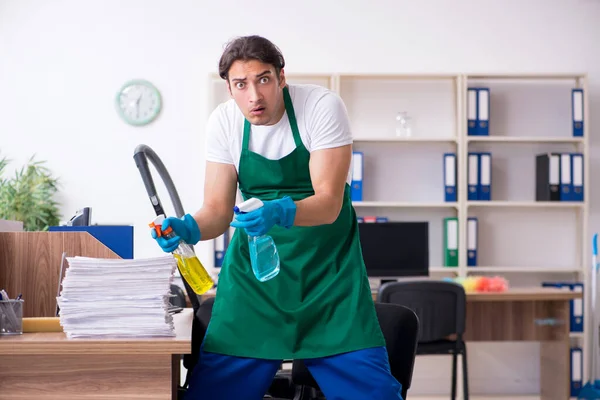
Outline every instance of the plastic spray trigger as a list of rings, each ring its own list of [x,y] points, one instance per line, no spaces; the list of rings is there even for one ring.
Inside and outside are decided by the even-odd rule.
[[[165,219],[164,215],[160,215],[155,218],[155,220],[150,223],[149,222],[149,227],[155,231],[157,235],[157,237],[160,237],[164,235],[168,235],[173,231],[171,226],[167,227],[168,228],[163,231],[162,229],[162,225]]]

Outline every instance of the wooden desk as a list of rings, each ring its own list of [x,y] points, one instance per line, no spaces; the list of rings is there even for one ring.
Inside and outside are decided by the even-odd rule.
[[[465,340],[470,341],[533,341],[540,342],[540,395],[542,400],[556,399],[564,400],[570,398],[570,323],[569,300],[582,298],[582,293],[572,292],[550,288],[533,288],[531,289],[514,289],[506,293],[495,294],[491,293],[468,294]],[[557,324],[546,324],[554,320]]]
[[[134,339],[67,339],[64,333],[28,333],[18,336],[0,336],[0,400],[26,400],[36,399],[43,400],[134,400],[175,400],[179,381],[180,355],[190,353],[191,349],[191,335],[192,309],[186,309],[174,316],[176,332],[176,338]]]
[[[582,298],[582,293],[565,291],[560,289],[535,287],[535,288],[512,289],[503,293],[467,293],[465,340],[469,342],[481,341],[529,341],[540,342],[540,395],[542,400],[565,400],[570,398],[570,327],[569,300]],[[548,324],[551,320],[556,324]]]

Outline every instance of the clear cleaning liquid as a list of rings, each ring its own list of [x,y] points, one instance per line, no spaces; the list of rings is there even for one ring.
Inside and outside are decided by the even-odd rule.
[[[278,252],[272,237],[264,235],[262,236],[248,236],[249,242],[250,256],[253,273],[259,281],[264,282],[277,276],[280,270],[280,261]]]

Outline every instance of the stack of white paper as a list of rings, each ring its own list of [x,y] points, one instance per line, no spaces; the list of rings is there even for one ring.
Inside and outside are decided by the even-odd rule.
[[[177,266],[176,259],[171,255],[153,258],[141,259],[105,259],[82,257],[66,257],[69,266],[65,273],[58,301],[60,322],[68,338],[85,337],[144,337],[175,336],[172,316],[168,312],[170,293],[170,286]]]

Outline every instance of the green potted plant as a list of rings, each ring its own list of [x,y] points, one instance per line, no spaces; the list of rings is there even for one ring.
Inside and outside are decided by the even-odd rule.
[[[53,176],[50,170],[44,165],[46,161],[35,161],[35,154],[20,170],[16,170],[14,176],[9,178],[3,176],[9,161],[6,157],[0,158],[0,219],[22,221],[25,231],[47,231],[49,226],[58,225],[61,217],[58,204],[54,197],[58,190],[59,180]]]

